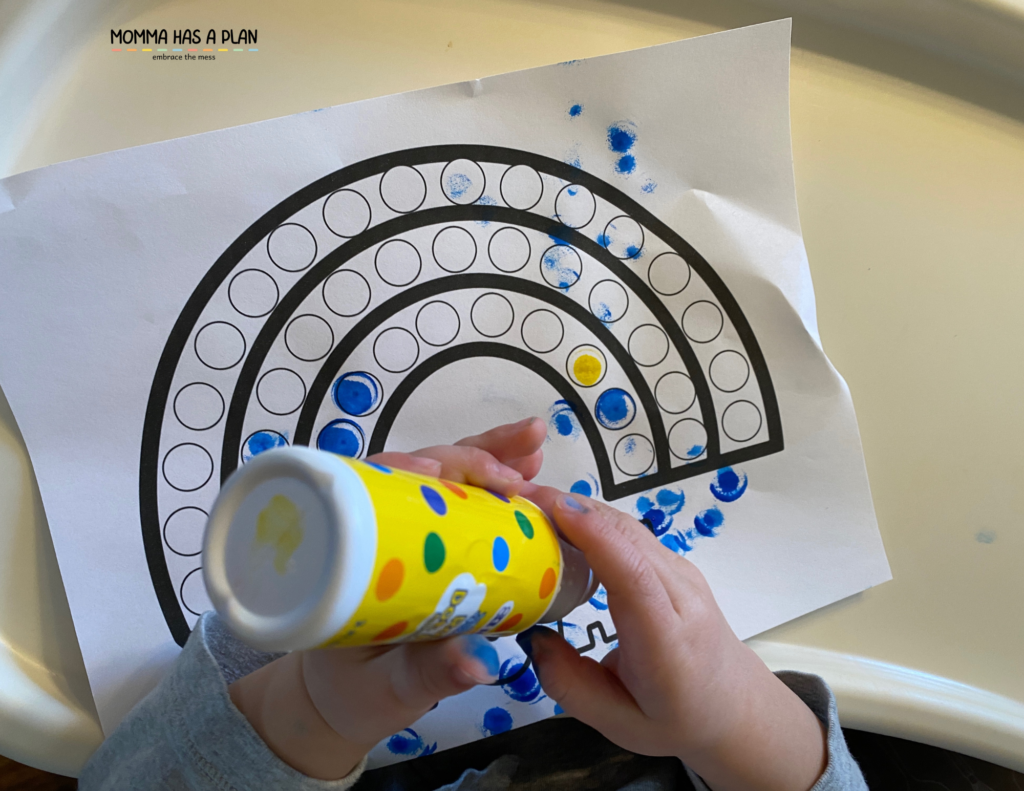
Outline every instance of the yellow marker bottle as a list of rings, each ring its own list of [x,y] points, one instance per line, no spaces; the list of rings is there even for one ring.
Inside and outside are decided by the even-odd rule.
[[[508,499],[484,489],[418,475],[302,447],[267,450],[230,476],[213,506],[204,541],[204,578],[213,606],[236,634],[251,645],[266,651],[439,639],[465,633],[506,635],[562,618],[592,596],[598,584],[580,552],[562,542],[542,511],[524,498]]]

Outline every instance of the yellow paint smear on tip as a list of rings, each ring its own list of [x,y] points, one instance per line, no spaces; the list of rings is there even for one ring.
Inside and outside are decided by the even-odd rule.
[[[575,377],[582,385],[587,386],[593,385],[600,379],[601,373],[601,363],[595,356],[587,354],[582,354],[573,362],[573,372]]]
[[[266,506],[260,513],[257,519],[255,542],[257,546],[268,545],[275,549],[274,568],[281,576],[286,573],[288,563],[296,549],[301,545],[303,539],[302,514],[299,508],[288,498],[282,495],[274,495]]]

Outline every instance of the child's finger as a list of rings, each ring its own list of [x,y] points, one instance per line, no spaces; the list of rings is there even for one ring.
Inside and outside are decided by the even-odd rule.
[[[488,452],[479,448],[466,446],[436,446],[415,451],[413,455],[419,457],[427,457],[442,462],[439,477],[458,483],[466,483],[495,491],[507,496],[516,496],[523,485],[523,475],[516,470],[503,464]]]
[[[518,471],[523,476],[524,480],[528,481],[535,477],[539,473],[543,463],[543,450],[538,450],[529,455],[514,459],[510,459],[503,460],[506,465]]]
[[[554,517],[559,528],[573,545],[583,552],[593,571],[608,592],[610,602],[614,599],[618,611],[615,616],[631,629],[635,626],[641,633],[658,634],[664,626],[666,616],[674,613],[672,602],[662,580],[657,561],[638,536],[631,536],[629,532],[646,531],[644,527],[626,515],[611,508],[595,508],[590,500],[586,506],[572,495],[560,495],[555,502]]]
[[[647,720],[632,696],[611,671],[592,659],[583,657],[556,632],[545,627],[534,627],[517,636],[517,641],[531,658],[544,692],[559,704],[565,712],[596,729],[615,742],[617,733],[637,733]]]
[[[532,416],[517,423],[499,426],[481,434],[464,438],[458,441],[455,445],[476,447],[488,452],[500,461],[513,466],[512,462],[531,456],[540,450],[546,438],[546,428],[544,421]]]
[[[383,452],[366,457],[368,461],[406,471],[431,476],[440,476],[442,463],[436,459],[416,456],[407,453],[395,452]]]
[[[410,711],[420,711],[428,708],[442,699],[465,691],[479,684],[493,683],[498,678],[499,666],[498,654],[490,642],[480,635],[467,635],[449,640],[434,642],[409,643],[374,660],[387,666],[392,687],[398,700]]]

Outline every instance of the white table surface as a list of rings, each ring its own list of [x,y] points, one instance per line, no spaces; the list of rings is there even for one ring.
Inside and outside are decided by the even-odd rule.
[[[752,641],[771,667],[816,670],[837,690],[843,724],[949,747],[1024,771],[1024,324],[1024,76],[1013,61],[972,67],[985,42],[958,27],[951,36],[971,39],[959,54],[946,40],[936,54],[879,36],[796,15],[792,76],[792,121],[797,190],[825,349],[850,385],[857,408],[875,505],[895,580],[783,626]],[[374,96],[669,41],[784,16],[779,3],[478,0],[271,3],[115,2],[108,0],[12,0],[0,12],[0,175],[62,160]],[[0,754],[66,775],[76,773],[101,738],[28,456],[6,401],[0,394],[0,679]],[[190,69],[110,52],[110,27],[258,27],[260,53]],[[1024,31],[1024,8],[1015,0],[972,3],[1000,7],[1008,37]]]

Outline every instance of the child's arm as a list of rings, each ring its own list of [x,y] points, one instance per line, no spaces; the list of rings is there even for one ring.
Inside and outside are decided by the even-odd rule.
[[[823,774],[829,761],[824,724],[731,630],[698,568],[664,547],[637,520],[598,502],[531,485],[524,494],[552,513],[561,531],[585,554],[607,591],[607,600],[617,628],[619,646],[600,663],[580,655],[554,631],[539,626],[520,636],[520,642],[533,659],[544,691],[566,711],[626,749],[648,755],[676,755],[716,791],[735,789],[811,789]]]

